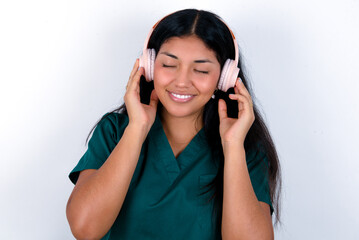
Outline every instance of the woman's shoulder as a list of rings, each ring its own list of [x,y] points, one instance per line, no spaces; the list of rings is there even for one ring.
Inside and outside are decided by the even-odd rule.
[[[108,133],[113,133],[115,138],[118,139],[121,137],[124,131],[128,124],[129,120],[128,116],[126,114],[118,112],[108,112],[102,116],[98,123],[97,128],[98,128]]]
[[[108,112],[102,116],[99,122],[99,124],[103,124],[107,123],[108,124],[110,123],[117,126],[126,125],[127,125],[129,120],[127,115],[125,113],[117,112]]]

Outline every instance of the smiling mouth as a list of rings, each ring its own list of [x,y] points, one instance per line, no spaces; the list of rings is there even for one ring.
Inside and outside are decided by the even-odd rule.
[[[171,92],[168,92],[171,99],[176,102],[187,102],[194,98],[195,95],[183,94],[179,94]]]

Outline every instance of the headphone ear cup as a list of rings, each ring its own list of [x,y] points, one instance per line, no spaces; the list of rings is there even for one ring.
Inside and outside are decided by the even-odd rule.
[[[230,59],[227,59],[222,69],[220,77],[218,84],[218,89],[222,91],[226,92],[224,85],[225,86],[226,77],[228,70],[230,62]]]
[[[222,70],[220,79],[218,85],[218,89],[225,92],[230,88],[235,86],[236,81],[240,69],[236,66],[236,62],[234,60],[228,59],[227,59],[224,65]]]
[[[146,49],[142,54],[139,59],[139,67],[143,67],[145,71],[145,75],[146,81],[150,82],[151,81],[153,80],[154,61],[155,57],[155,50],[153,49]]]
[[[147,61],[148,55],[147,57],[148,53],[147,50],[145,51],[143,51],[142,54],[139,59],[139,67],[143,67],[145,71],[145,75],[147,72],[147,65],[148,59]],[[147,76],[145,76],[145,77],[147,81]]]
[[[156,53],[154,49],[148,49],[149,53],[149,81],[152,81],[154,78],[154,68]]]

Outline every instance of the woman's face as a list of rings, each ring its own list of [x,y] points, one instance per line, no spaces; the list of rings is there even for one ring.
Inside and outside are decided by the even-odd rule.
[[[174,37],[170,38],[162,44],[156,57],[154,69],[154,87],[159,98],[164,107],[164,111],[169,114],[176,117],[186,117],[190,116],[195,117],[202,113],[204,106],[209,100],[213,94],[216,88],[220,74],[220,64],[217,59],[215,52],[207,47],[202,40],[195,36],[187,36],[185,37]]]

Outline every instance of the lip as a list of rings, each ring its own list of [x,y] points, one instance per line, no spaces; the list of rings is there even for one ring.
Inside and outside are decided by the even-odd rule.
[[[195,96],[196,95],[188,94],[180,93],[176,93],[168,91],[167,91],[170,98],[175,102],[181,103],[185,103],[191,101]],[[189,97],[183,98],[176,97],[176,96],[172,94],[181,95],[189,95]]]

